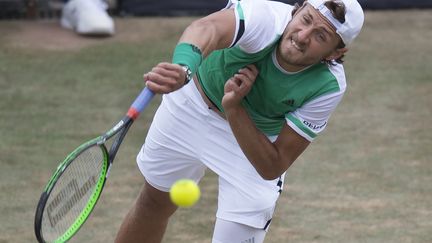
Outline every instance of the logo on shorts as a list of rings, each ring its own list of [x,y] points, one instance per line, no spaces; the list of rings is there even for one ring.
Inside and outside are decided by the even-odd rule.
[[[255,239],[254,241],[255,238],[253,237],[251,238],[240,242],[243,243],[255,243]]]

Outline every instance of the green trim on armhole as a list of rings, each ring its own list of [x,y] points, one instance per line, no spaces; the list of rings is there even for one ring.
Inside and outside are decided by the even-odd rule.
[[[240,20],[244,20],[244,16],[243,9],[242,9],[240,4],[237,4],[237,5],[236,9],[239,15]]]

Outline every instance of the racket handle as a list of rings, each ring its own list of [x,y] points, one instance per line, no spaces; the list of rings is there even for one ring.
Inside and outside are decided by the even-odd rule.
[[[151,90],[146,87],[145,87],[137,97],[133,103],[132,104],[127,113],[127,116],[135,120],[139,115],[146,107],[150,102],[152,99],[154,95],[154,94]]]

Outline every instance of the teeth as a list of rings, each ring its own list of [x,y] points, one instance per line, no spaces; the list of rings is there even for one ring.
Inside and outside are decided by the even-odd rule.
[[[294,47],[300,51],[301,51],[301,49],[296,43],[293,39],[291,39],[291,43]]]

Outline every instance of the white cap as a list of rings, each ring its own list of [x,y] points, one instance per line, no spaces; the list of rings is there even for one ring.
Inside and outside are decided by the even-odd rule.
[[[307,0],[307,2],[320,12],[336,29],[336,33],[340,36],[345,45],[350,45],[360,32],[363,25],[364,19],[364,15],[363,10],[357,0],[338,0],[335,2],[342,2],[345,6],[346,11],[345,16],[345,22],[341,23],[335,18],[333,16],[331,12],[324,4],[326,2],[330,0]]]

